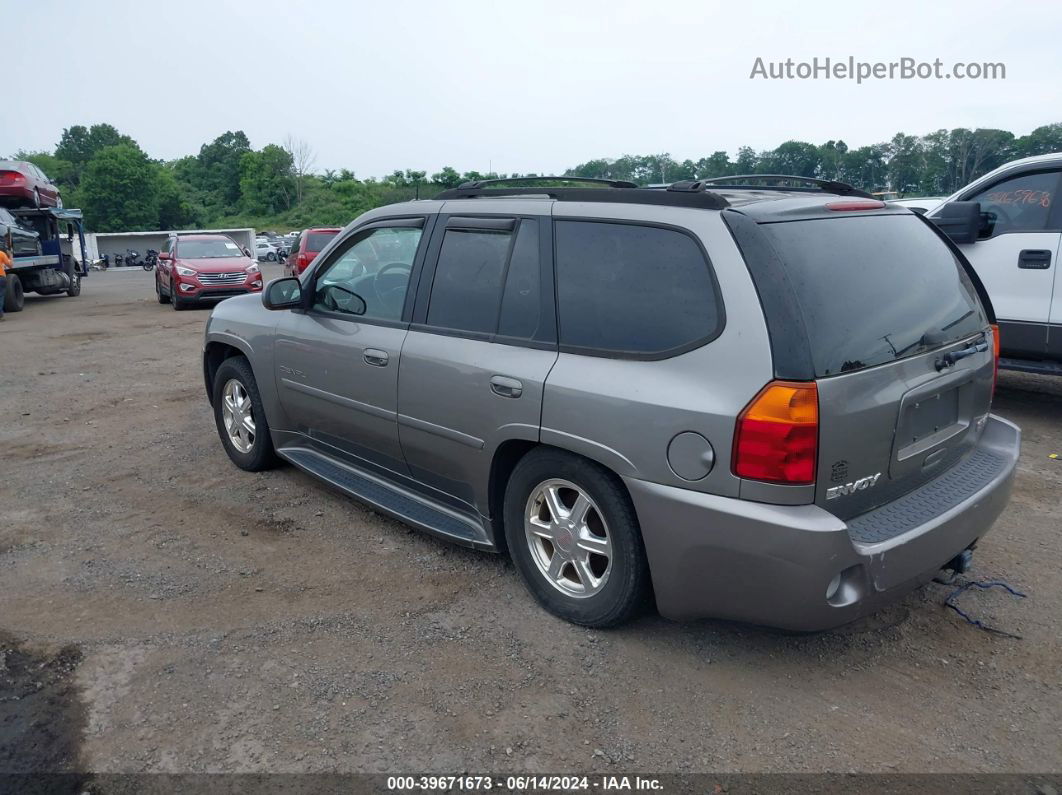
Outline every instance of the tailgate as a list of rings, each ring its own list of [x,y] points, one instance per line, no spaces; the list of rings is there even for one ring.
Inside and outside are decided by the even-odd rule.
[[[981,434],[990,409],[994,371],[990,340],[983,333],[937,350],[870,369],[818,381],[820,409],[819,454],[815,502],[843,520],[848,519],[902,496],[944,473],[974,448]],[[974,351],[949,366],[937,369],[946,353]]]

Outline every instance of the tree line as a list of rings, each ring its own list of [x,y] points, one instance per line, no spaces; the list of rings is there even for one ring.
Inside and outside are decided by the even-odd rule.
[[[384,177],[360,179],[350,169],[315,170],[316,156],[309,143],[292,137],[254,149],[243,131],[228,131],[200,147],[198,154],[167,161],[151,158],[135,140],[108,124],[65,128],[53,152],[16,152],[12,158],[33,161],[60,186],[66,206],[82,207],[90,230],[106,231],[253,226],[260,229],[292,229],[315,225],[344,225],[364,211],[385,204],[431,195],[469,180],[536,175],[460,172],[448,166],[432,174],[412,169],[397,170]],[[921,136],[898,133],[886,142],[852,149],[841,139],[820,144],[791,140],[764,152],[741,146],[733,159],[725,150],[698,159],[674,160],[669,154],[639,155],[594,159],[563,171],[563,175],[627,180],[640,184],[670,183],[678,180],[753,174],[786,174],[842,181],[870,191],[890,190],[905,195],[947,195],[981,175],[1015,158],[1062,151],[1062,123],[1044,125],[1023,136],[992,128],[940,130]]]

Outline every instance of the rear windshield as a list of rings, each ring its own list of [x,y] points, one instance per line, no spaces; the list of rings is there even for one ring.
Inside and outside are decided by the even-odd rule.
[[[879,215],[761,224],[762,228],[785,265],[807,329],[815,371],[819,377],[871,367],[917,354],[963,338],[982,330],[988,322],[969,276],[942,240],[918,218],[908,215]]]
[[[311,233],[307,236],[306,247],[306,251],[313,252],[320,252],[330,242],[337,232],[320,232],[318,233]]]
[[[182,239],[177,243],[178,256],[183,259],[197,259],[240,257],[245,256],[236,243],[230,240],[216,239]]]

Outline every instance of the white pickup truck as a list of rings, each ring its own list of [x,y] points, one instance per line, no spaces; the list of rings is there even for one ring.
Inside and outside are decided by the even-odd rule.
[[[1062,375],[1062,279],[1057,277],[1058,259],[1062,254],[1062,201],[1058,201],[1062,182],[1062,152],[1011,161],[971,183],[925,214],[936,223],[953,239],[973,265],[991,299],[1000,329],[1001,354],[1000,367]]]

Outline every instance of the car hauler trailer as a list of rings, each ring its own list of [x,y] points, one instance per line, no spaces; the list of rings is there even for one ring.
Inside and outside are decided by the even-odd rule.
[[[41,250],[39,255],[14,257],[12,267],[8,270],[7,289],[4,298],[4,312],[18,312],[24,307],[24,292],[35,292],[41,295],[52,295],[63,293],[72,297],[80,294],[81,281],[87,274],[89,268],[84,233],[82,211],[77,209],[40,208],[11,210],[21,225],[38,232]]]

